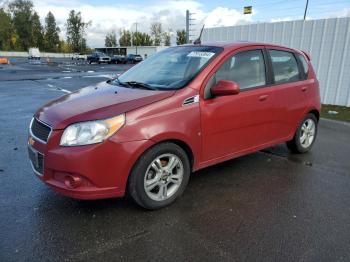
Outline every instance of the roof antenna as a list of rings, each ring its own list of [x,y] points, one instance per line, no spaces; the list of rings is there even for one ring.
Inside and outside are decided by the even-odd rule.
[[[194,45],[201,45],[201,39],[203,31],[205,25],[203,24],[199,37],[194,41]]]

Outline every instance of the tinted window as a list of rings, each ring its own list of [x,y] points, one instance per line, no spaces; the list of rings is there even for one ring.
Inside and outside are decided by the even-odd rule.
[[[284,51],[274,50],[269,50],[272,62],[272,64],[274,75],[275,83],[283,83],[292,82],[300,80],[300,76],[297,62],[293,54],[294,53]]]
[[[137,65],[133,67],[121,75],[115,83],[117,84],[121,82],[140,82],[149,85],[155,89],[164,90],[174,90],[179,89],[185,86],[202,70],[215,58],[215,56],[223,50],[221,47],[206,46],[198,45],[193,45],[189,46],[180,46],[167,48],[153,55]]]
[[[302,67],[305,78],[306,80],[308,73],[308,64],[304,56],[300,54],[297,54],[298,57],[302,65]]]
[[[263,55],[261,50],[252,50],[239,53],[233,56],[226,61],[219,69],[216,74],[216,83],[220,80],[228,80],[237,82],[240,86],[241,91],[242,90],[258,86],[262,86],[266,84],[265,67]]]

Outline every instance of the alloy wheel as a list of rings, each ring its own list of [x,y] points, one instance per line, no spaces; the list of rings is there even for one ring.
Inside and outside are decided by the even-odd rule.
[[[181,183],[183,179],[184,171],[184,167],[182,162],[180,158],[173,154],[167,153],[169,154],[163,154],[154,159],[148,167],[145,174],[144,179],[144,189],[148,197],[156,201],[163,201],[168,199],[176,193],[180,187]]]

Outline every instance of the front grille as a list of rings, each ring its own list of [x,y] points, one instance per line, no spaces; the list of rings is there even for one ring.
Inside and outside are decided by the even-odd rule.
[[[31,132],[34,137],[41,140],[45,142],[47,142],[49,136],[51,131],[51,127],[41,122],[34,118],[32,122],[31,128]]]

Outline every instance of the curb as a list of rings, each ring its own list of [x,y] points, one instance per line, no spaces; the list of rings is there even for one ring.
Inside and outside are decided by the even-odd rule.
[[[349,127],[350,127],[350,122],[348,122],[337,120],[330,119],[321,117],[322,118],[320,118],[322,122],[327,122],[339,124]]]

